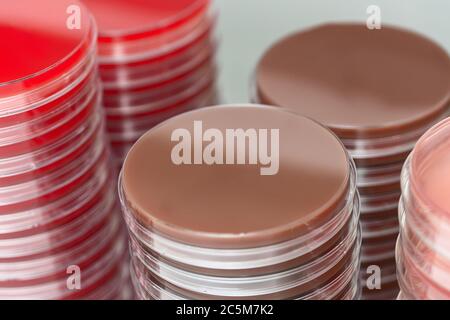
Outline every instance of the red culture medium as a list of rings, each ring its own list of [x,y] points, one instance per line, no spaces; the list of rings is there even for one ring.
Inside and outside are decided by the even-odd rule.
[[[152,0],[148,1],[138,0],[125,1],[121,0],[83,0],[94,14],[99,26],[98,44],[99,48],[100,76],[102,80],[104,97],[103,102],[107,119],[107,126],[117,165],[121,166],[122,162],[133,142],[149,129],[167,119],[180,113],[215,103],[216,97],[215,80],[216,70],[214,57],[216,49],[213,33],[216,19],[212,12],[210,0],[190,0],[172,1]]]
[[[99,81],[95,62],[97,29],[91,15],[83,5],[75,0],[41,0],[38,4],[32,0],[3,1],[0,5],[0,33],[5,47],[0,52],[0,173],[0,299],[123,299],[132,297],[127,276],[126,239],[117,206],[112,171],[108,160],[110,152],[105,133],[106,128],[100,107]],[[69,287],[68,280],[70,267],[79,268],[81,279],[80,287]]]

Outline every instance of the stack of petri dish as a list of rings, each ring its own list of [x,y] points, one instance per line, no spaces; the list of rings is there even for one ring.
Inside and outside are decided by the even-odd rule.
[[[411,32],[387,26],[379,30],[368,30],[365,25],[351,24],[328,24],[293,34],[279,41],[268,49],[258,64],[253,82],[253,100],[260,103],[284,107],[316,120],[327,126],[338,135],[354,160],[357,168],[357,183],[361,199],[361,223],[363,236],[361,278],[363,289],[363,299],[394,299],[398,291],[395,267],[395,245],[398,234],[398,221],[397,210],[400,193],[400,177],[403,164],[419,137],[432,125],[445,117],[449,112],[450,61],[446,52],[430,40]],[[380,275],[374,266],[381,272],[381,280],[375,279]]]
[[[359,225],[359,199],[356,187],[356,168],[340,140],[327,129],[311,120],[278,108],[255,105],[227,105],[200,109],[177,116],[150,130],[133,146],[125,161],[119,181],[119,186],[122,208],[131,236],[132,276],[139,299],[205,299],[358,299],[360,293],[358,284],[361,237]],[[193,162],[187,156],[191,147],[197,150]],[[202,145],[197,139],[203,139],[203,160],[197,148]],[[253,160],[257,149],[259,161]]]
[[[417,299],[446,300],[450,299],[450,199],[449,195],[450,185],[450,117],[432,128],[420,139],[405,165],[402,175],[402,196],[399,207],[399,214],[401,230],[397,245],[397,271],[401,291],[399,299]]]
[[[34,0],[1,1],[0,8],[0,32],[4,43],[0,55],[0,299],[124,299],[130,297],[131,289],[128,283],[126,260],[126,235],[120,215],[113,185],[114,180],[108,159],[110,153],[100,101],[99,83],[96,66],[96,26],[87,10],[75,0],[41,0],[37,7]]]
[[[162,121],[182,112],[195,108],[212,104],[216,100],[215,80],[216,70],[214,58],[216,49],[214,40],[212,36],[216,20],[211,8],[210,0],[181,0],[173,1],[151,0],[83,0],[93,13],[99,26],[99,35],[98,39],[100,72],[104,94],[103,103],[107,118],[107,129],[119,167],[129,149],[137,139],[149,129]]]

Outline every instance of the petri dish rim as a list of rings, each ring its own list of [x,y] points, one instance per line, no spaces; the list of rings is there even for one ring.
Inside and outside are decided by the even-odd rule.
[[[103,30],[99,27],[98,40],[103,43],[107,43],[117,41],[123,41],[129,39],[150,37],[166,31],[163,29],[169,29],[176,28],[178,24],[183,24],[184,21],[188,21],[190,17],[201,11],[209,6],[210,0],[191,0],[192,3],[181,11],[171,17],[149,25],[125,29],[126,30]],[[93,12],[90,8],[88,2],[91,0],[81,0],[85,2],[87,7]],[[95,18],[95,13],[92,14]]]
[[[371,139],[379,139],[382,143],[383,139],[389,140],[390,136],[395,135],[403,135],[415,129],[419,129],[422,127],[429,127],[448,113],[450,109],[450,90],[440,98],[438,102],[431,107],[423,108],[419,115],[410,116],[402,121],[390,121],[381,125],[358,126],[352,125],[341,125],[338,123],[323,123],[341,138],[355,139],[370,142]],[[267,95],[261,95],[261,89],[260,80],[258,76],[260,72],[259,68],[264,59],[266,59],[269,53],[285,41],[301,36],[322,28],[335,26],[336,27],[357,27],[363,25],[356,22],[337,22],[333,23],[316,25],[287,35],[271,45],[259,59],[256,65],[252,81],[255,100],[264,104],[278,105],[271,99],[262,97]],[[439,52],[441,58],[441,62],[445,62],[450,66],[450,56],[442,46],[432,39],[418,32],[395,25],[391,24],[386,24],[383,28],[397,33],[401,33],[411,39],[414,38],[420,42],[419,45],[424,46],[424,44],[432,48],[433,52]],[[295,112],[302,114],[300,110]]]
[[[152,228],[166,237],[176,235],[184,239],[192,237],[193,241],[183,242],[193,245],[197,245],[204,246],[208,241],[212,241],[211,247],[236,249],[241,248],[248,248],[268,245],[290,240],[284,237],[268,240],[262,235],[267,232],[272,232],[279,235],[288,230],[296,229],[295,226],[301,224],[302,218],[285,225],[252,232],[246,232],[244,237],[240,237],[235,234],[220,234],[182,229],[168,225],[163,221],[155,217],[150,214],[149,217],[152,221]],[[348,164],[346,176],[339,189],[325,204],[308,214],[308,216],[314,216],[314,212],[322,210],[325,214],[326,211],[333,211],[326,214],[332,220],[334,215],[339,214],[339,204],[345,201],[349,201],[344,199],[350,194],[353,199],[354,193],[351,179],[353,162],[347,152],[344,146],[334,133],[316,121],[307,117],[301,116],[287,109],[279,108],[270,106],[250,104],[229,104],[227,105],[212,106],[191,111],[187,113],[175,116],[167,121],[172,121],[189,113],[194,114],[208,109],[219,108],[237,108],[241,107],[250,108],[264,108],[280,112],[309,121],[315,126],[324,130],[336,139],[336,143],[340,145]],[[119,185],[120,193],[122,197],[121,201],[124,207],[128,207],[129,204],[126,198],[126,185],[123,183],[126,165],[123,165],[121,176],[121,185]],[[133,150],[147,134],[157,130],[168,122],[164,121],[150,130],[132,147],[125,160],[125,164]],[[289,238],[294,238],[303,234],[301,232],[295,236]],[[147,210],[138,208],[142,213]],[[238,237],[241,243],[235,242]],[[175,239],[176,242],[181,239]]]
[[[61,67],[62,68],[66,68],[70,70],[76,68],[77,64],[82,64],[84,60],[84,57],[81,57],[81,59],[73,64],[71,67],[67,66],[63,66],[67,63],[86,45],[86,56],[90,56],[95,51],[91,49],[96,47],[96,42],[97,34],[98,30],[94,19],[87,9],[82,3],[77,0],[74,0],[75,4],[80,6],[85,13],[89,15],[87,21],[89,21],[89,27],[84,33],[83,37],[80,39],[80,43],[67,55],[58,61],[47,67],[41,70],[28,75],[23,77],[4,82],[0,82],[0,90],[1,90],[9,86],[21,85],[19,84],[35,79],[37,79],[42,76]],[[52,80],[48,81],[43,81],[44,85],[48,84],[52,82]],[[0,95],[0,105],[3,99]],[[39,90],[39,85],[34,88]],[[57,78],[62,75],[61,73]],[[59,79],[53,79],[54,81]]]

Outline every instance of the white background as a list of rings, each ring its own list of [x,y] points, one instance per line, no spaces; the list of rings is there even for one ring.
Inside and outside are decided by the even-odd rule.
[[[413,29],[429,36],[450,51],[450,0],[303,0],[214,0],[219,13],[218,35],[220,42],[219,58],[220,76],[220,86],[223,103],[248,102],[249,85],[251,74],[259,58],[267,47],[279,38],[291,32],[317,24],[334,21],[360,21],[365,23],[368,16],[366,10],[369,5],[378,5],[381,9],[382,23],[393,24]]]

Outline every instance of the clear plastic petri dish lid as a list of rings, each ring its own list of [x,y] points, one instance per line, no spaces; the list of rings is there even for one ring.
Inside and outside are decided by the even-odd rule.
[[[267,300],[323,300],[354,300],[359,296],[358,273],[358,263],[348,265],[337,278],[329,279],[329,283],[324,283],[322,287],[315,287],[310,292],[298,295],[294,288],[293,292],[274,292],[265,296],[260,295],[248,297],[236,296],[231,297],[213,296],[199,295],[201,296],[190,296],[188,292],[177,292],[177,289],[165,284],[161,284],[155,278],[146,283],[138,280],[132,267],[132,276],[135,289],[140,299],[151,300],[182,300],[203,299],[213,300],[222,299]],[[289,294],[295,294],[292,296]]]
[[[200,88],[200,92],[185,100],[182,100],[174,105],[173,106],[167,105],[168,108],[164,108],[157,112],[156,111],[146,116],[132,116],[134,115],[119,117],[107,117],[107,128],[109,132],[125,133],[131,131],[138,131],[145,128],[150,128],[148,124],[158,123],[158,119],[167,119],[167,115],[173,115],[179,113],[178,110],[187,110],[190,108],[195,109],[200,107],[214,105],[217,101],[217,85],[215,81],[209,83],[205,83],[205,87]],[[188,88],[182,92],[180,92],[185,94],[194,89]]]
[[[170,35],[169,37],[164,37],[160,39],[144,39],[130,43],[123,43],[118,42],[111,45],[99,44],[99,56],[100,64],[105,65],[136,65],[144,62],[151,63],[157,63],[166,60],[189,47],[192,46],[201,39],[206,36],[214,37],[215,24],[217,20],[216,15],[212,14],[198,16],[194,23],[187,28]],[[108,52],[111,55],[103,55]]]
[[[112,144],[113,148],[119,148],[123,147],[127,148],[132,145],[149,130],[166,120],[181,113],[187,112],[211,105],[203,102],[207,99],[192,100],[192,102],[188,102],[184,105],[178,106],[180,107],[169,112],[159,114],[158,117],[152,117],[143,121],[137,121],[133,119],[127,121],[127,120],[114,121],[109,129],[109,138]],[[122,122],[119,124],[116,122]]]
[[[363,242],[361,250],[361,271],[364,275],[368,273],[373,275],[373,270],[368,270],[374,266],[380,267],[384,275],[392,272],[388,271],[395,267],[395,241],[398,237],[398,234],[391,242],[391,246],[388,248],[386,247],[385,251],[380,250],[371,248],[365,249],[366,244]]]
[[[361,254],[360,261],[361,261],[360,276],[360,280],[364,279],[364,280],[373,275],[374,267],[379,267],[381,274],[381,279],[380,279],[382,283],[390,283],[396,281],[395,279],[391,279],[396,276],[396,270],[395,249],[393,254],[388,257],[376,259],[376,256],[366,256],[363,254]]]
[[[115,82],[125,77],[134,79],[147,75],[156,75],[171,69],[175,69],[195,58],[199,53],[206,52],[215,52],[218,46],[217,43],[218,41],[214,34],[215,21],[211,21],[210,29],[205,30],[205,32],[192,42],[166,55],[160,57],[140,60],[128,63],[103,63],[99,65],[99,69],[103,82]]]
[[[338,291],[336,293],[333,297],[326,298],[326,300],[360,300],[361,293],[361,289],[359,285],[358,281],[355,276],[355,278],[344,287]],[[319,298],[317,299],[314,300],[323,300]]]
[[[0,188],[11,185],[33,180],[52,171],[56,170],[74,160],[88,149],[99,137],[103,132],[105,126],[101,115],[98,113],[88,119],[72,132],[50,144],[34,151],[9,158],[5,157],[0,159]]]
[[[99,36],[100,40],[105,42],[133,40],[137,38],[148,38],[169,32],[174,29],[182,27],[184,23],[188,22],[200,12],[205,12],[205,9],[210,5],[210,0],[182,0],[175,3],[167,3],[156,0],[141,1],[139,0],[132,0],[125,3],[119,0],[82,0],[93,14],[99,26]],[[128,14],[125,17],[122,12],[126,10]]]
[[[394,233],[398,233],[399,228],[399,224],[398,217],[395,215],[386,218],[382,217],[379,219],[368,220],[362,219],[360,220],[363,233],[367,238],[375,238],[379,236],[382,236]]]
[[[49,174],[34,180],[11,186],[0,188],[0,214],[10,214],[44,206],[48,203],[56,200],[71,192],[88,181],[104,166],[108,166],[107,158],[109,153],[106,149],[106,141],[104,141],[102,146],[97,146],[97,148],[93,148],[71,163]]]
[[[138,98],[148,99],[149,100],[153,97],[163,96],[167,92],[181,84],[195,81],[195,78],[211,69],[215,68],[214,52],[206,52],[204,55],[200,54],[194,59],[176,69],[171,69],[156,75],[147,75],[141,78],[131,79],[125,79],[121,82],[116,82],[104,83],[103,87],[103,91],[106,97],[105,103],[107,107],[109,100],[116,98],[120,98],[121,95],[134,95]]]
[[[404,162],[400,162],[382,166],[373,166],[367,167],[361,166],[357,166],[357,170],[358,178],[357,182],[358,188],[361,194],[368,194],[385,193],[400,190],[400,178],[403,165]]]
[[[112,90],[104,90],[104,94],[103,105],[107,110],[124,108],[154,103],[177,95],[191,87],[195,87],[198,82],[202,82],[204,78],[209,78],[217,73],[217,67],[214,60],[210,55],[204,59],[202,56],[200,63],[193,68],[162,82],[146,85],[128,89]]]
[[[350,284],[347,289],[347,291],[345,291],[335,298],[332,300],[361,300],[361,289],[357,281],[354,281],[353,284]]]
[[[199,82],[203,83],[206,78],[210,79],[215,77],[216,65],[207,63],[200,68],[177,79],[173,82],[157,87],[151,89],[138,92],[123,92],[112,94],[105,94],[103,100],[103,105],[105,108],[107,113],[110,112],[114,113],[116,109],[129,108],[146,104],[156,104],[159,102],[175,97],[192,88],[197,87]]]
[[[365,166],[361,165],[357,167],[358,177],[365,180],[369,180],[383,179],[387,177],[400,176],[401,172],[403,168],[404,161],[400,161],[400,162],[383,165],[375,166]]]
[[[387,193],[394,192],[400,190],[400,177],[394,178],[393,176],[393,178],[389,180],[385,180],[384,182],[377,184],[366,183],[362,182],[363,183],[359,184],[358,189],[360,192],[362,196],[371,195],[376,195],[382,193]]]
[[[403,205],[400,205],[399,211],[401,222],[401,232],[403,236],[403,241],[406,247],[409,243],[409,248],[415,248],[414,254],[410,254],[411,257],[416,257],[421,265],[425,265],[430,269],[436,268],[441,269],[450,270],[450,255],[445,244],[435,240],[445,236],[443,233],[437,235],[434,229],[428,229],[424,228],[422,223],[414,216],[404,211]]]
[[[107,128],[111,142],[120,142],[135,141],[146,132],[158,124],[174,116],[188,111],[212,105],[217,101],[214,100],[215,94],[215,87],[213,83],[211,86],[204,89],[204,91],[193,97],[159,112],[143,117],[135,118],[137,117],[124,117],[120,119],[108,119]]]
[[[381,296],[386,294],[390,294],[394,293],[397,294],[399,290],[398,286],[398,282],[396,277],[396,273],[395,263],[394,262],[393,267],[386,270],[381,269],[381,289],[375,289],[371,290],[366,287],[364,288],[364,292],[365,294],[370,293],[374,295],[374,296],[379,295]],[[362,279],[363,281],[367,280],[367,277],[366,277]],[[370,274],[366,276],[370,277]]]
[[[396,300],[397,297],[399,293],[399,287],[397,282],[396,280],[389,283],[386,283],[381,285],[381,289],[373,289],[371,290],[366,287],[367,286],[363,287],[362,297],[361,300]]]
[[[419,230],[418,226],[421,225],[410,216],[405,217],[405,223],[402,223],[402,227],[401,232],[403,239],[402,245],[404,246],[403,251],[408,255],[410,259],[413,259],[418,268],[422,270],[422,272],[428,272],[431,278],[435,277],[440,281],[449,280],[450,260],[449,254],[445,247],[443,246],[436,245],[436,242],[431,241],[432,237],[424,234],[423,230]]]
[[[107,267],[108,272],[101,277],[97,277],[96,282],[93,281],[91,285],[90,283],[84,290],[76,291],[65,290],[58,300],[112,300],[108,298],[108,290],[111,290],[111,287],[117,287],[117,283],[122,280],[122,271],[121,262],[117,262],[112,266]],[[129,290],[126,287],[121,290]],[[109,291],[109,293],[115,293],[110,291]],[[122,259],[125,259],[125,255]],[[123,292],[120,293],[122,296]]]
[[[103,173],[102,176],[96,177],[95,181],[91,182],[79,190],[74,191],[72,196],[68,196],[64,199],[59,200],[53,203],[37,210],[36,216],[25,219],[28,217],[17,217],[8,221],[2,222],[2,232],[0,240],[8,243],[9,239],[14,239],[41,235],[45,236],[52,233],[55,228],[60,228],[69,224],[76,219],[80,219],[88,213],[94,210],[101,204],[105,204],[111,196],[111,190],[110,186],[114,179],[108,178],[106,173]],[[47,206],[49,211],[44,213]],[[73,199],[78,196],[80,200]],[[14,243],[15,239],[9,242]],[[89,191],[93,194],[88,194]]]
[[[385,229],[389,229],[389,227],[392,227],[399,226],[399,223],[398,214],[394,214],[392,215],[384,216],[380,216],[380,217],[376,219],[370,219],[372,218],[367,219],[363,215],[360,220],[363,230],[372,231],[381,231]]]
[[[407,297],[403,292],[404,291],[400,291],[398,294],[396,299],[394,300],[412,300],[412,299]]]
[[[37,8],[33,0],[20,0],[12,2],[4,2],[0,5],[2,34],[8,41],[7,49],[3,50],[0,56],[0,62],[2,73],[0,80],[0,120],[4,120],[24,112],[30,112],[47,100],[51,100],[59,97],[74,86],[73,80],[79,78],[79,71],[94,57],[96,45],[96,27],[90,14],[80,2],[65,0],[56,3],[50,0],[43,0]],[[67,12],[76,13],[75,20],[71,20]],[[33,10],[27,10],[23,8],[33,8]],[[18,51],[27,54],[17,54]],[[34,30],[31,34],[29,30]]]
[[[414,243],[404,232],[402,235],[401,243],[403,255],[403,260],[406,268],[413,271],[419,277],[420,275],[421,282],[436,286],[450,293],[450,262],[443,257],[440,256],[428,248],[420,247],[420,244]],[[418,246],[420,248],[416,248],[414,245]]]
[[[201,91],[178,102],[158,111],[153,112],[147,115],[137,117],[135,116],[124,116],[119,118],[115,117],[111,118],[107,116],[107,129],[111,142],[116,145],[133,143],[150,129],[170,118],[179,114],[201,108],[217,104],[216,96],[217,98],[215,83],[211,83],[205,86]]]
[[[69,102],[65,105],[60,106],[53,111],[47,114],[44,118],[32,120],[31,122],[20,124],[0,129],[0,153],[5,157],[12,157],[31,152],[54,143],[74,131],[97,112],[99,111],[100,105],[100,95],[94,86],[90,91],[76,100]]]
[[[43,206],[47,203],[63,196],[70,190],[82,184],[78,181],[85,181],[86,177],[90,176],[93,171],[93,165],[88,165],[89,159],[78,159],[77,164],[82,166],[82,171],[76,171],[76,165],[64,167],[64,170],[57,171],[47,176],[44,176],[37,180],[3,188],[1,190],[1,214],[13,214],[23,210],[26,210]],[[99,160],[100,156],[90,161]]]
[[[450,289],[449,282],[450,284],[450,255],[444,246],[439,246],[436,242],[430,241],[431,237],[429,236],[424,236],[425,234],[420,227],[421,224],[411,215],[404,211],[403,205],[401,204],[399,213],[402,224],[401,235],[401,244],[404,257],[405,256],[414,264],[418,271],[424,273],[424,277],[433,282],[440,283],[442,287]],[[442,234],[437,236],[443,237]]]
[[[344,144],[355,161],[358,167],[373,166],[394,166],[400,162],[404,162],[409,154],[413,149],[416,143],[425,132],[436,123],[447,117],[450,113],[450,101],[443,110],[428,122],[424,123],[421,127],[413,129],[404,133],[378,138],[363,139],[359,138],[353,139],[345,138],[341,138]]]
[[[429,231],[420,227],[421,223],[412,215],[406,213],[402,204],[399,206],[399,214],[401,230],[401,233],[403,240],[402,244],[404,247],[414,248],[414,254],[410,254],[410,257],[415,257],[418,262],[423,265],[430,265],[431,269],[440,265],[448,265],[450,261],[448,253],[445,249],[439,246],[436,246],[435,242],[429,240],[433,239],[432,235],[425,232]],[[428,259],[429,261],[424,262],[424,259]],[[402,248],[405,252],[407,248]]]
[[[402,247],[401,242],[400,236],[396,245],[396,250],[395,254],[397,267],[397,277],[400,290],[404,298],[408,297],[408,300],[418,299],[425,298],[424,291],[428,291],[427,290],[426,286],[420,284],[419,279],[407,270],[404,263]],[[413,292],[413,290],[410,282],[413,277],[415,278],[414,281],[419,288],[415,288]]]
[[[55,200],[45,203],[41,206],[22,211],[0,215],[0,239],[4,239],[24,236],[47,231],[53,228],[73,220],[95,204],[98,201],[103,198],[108,191],[108,187],[107,183],[111,182],[110,173],[110,169],[106,167],[99,167],[99,170],[87,181],[70,192]]]
[[[171,3],[157,1],[129,1],[125,3],[119,0],[108,1],[102,0],[84,0],[84,2],[93,13],[99,26],[100,57],[110,57],[112,61],[128,56],[139,57],[140,52],[154,52],[164,44],[170,44],[184,38],[195,30],[202,19],[209,13],[210,0],[184,0]],[[125,10],[127,15],[122,15]]]
[[[420,139],[411,155],[405,164],[404,170],[402,176],[403,205],[407,215],[413,216],[422,224],[417,226],[417,232],[421,232],[429,239],[423,239],[423,241],[428,241],[435,244],[436,250],[439,246],[445,254],[450,252],[450,241],[448,241],[448,235],[450,231],[450,204],[448,195],[446,192],[450,186],[449,181],[450,167],[449,163],[450,155],[450,118],[447,118],[432,128]]]
[[[142,119],[140,122],[134,119],[127,121],[125,120],[115,121],[109,120],[108,122],[112,125],[108,129],[108,134],[112,149],[116,155],[121,154],[125,157],[128,152],[138,139],[144,135],[148,130],[156,126],[166,120],[181,113],[187,112],[212,105],[215,105],[216,101],[212,99],[211,95],[207,94],[206,95],[188,102],[184,105],[180,105],[176,109],[172,109],[167,112],[161,113],[156,116],[152,116],[149,120]],[[120,126],[121,127],[116,127],[118,121]]]
[[[81,299],[93,299],[98,292],[104,292],[104,287],[116,283],[120,279],[122,281],[123,269],[129,259],[127,247],[127,238],[125,230],[122,228],[116,233],[116,239],[110,242],[111,244],[108,251],[101,256],[99,256],[100,260],[90,265],[92,269],[90,283],[84,285],[81,291],[66,291],[67,293],[61,298],[66,300]]]
[[[113,153],[115,154],[116,158],[125,159],[128,152],[137,140],[150,129],[173,116],[199,108],[217,104],[216,95],[215,91],[211,94],[208,92],[203,96],[186,103],[185,105],[165,113],[158,114],[158,117],[154,116],[147,120],[144,117],[141,122],[134,119],[128,121],[124,120],[115,121],[111,120],[108,121],[109,126],[108,131]]]
[[[282,272],[264,276],[254,277],[241,277],[229,278],[219,277],[215,278],[192,274],[190,278],[185,278],[180,275],[177,277],[173,275],[164,279],[159,276],[163,270],[158,270],[156,274],[141,264],[139,260],[133,259],[132,275],[139,292],[156,299],[239,299],[303,299],[307,300],[322,299],[333,299],[351,283],[357,283],[359,268],[359,248],[361,239],[359,235],[358,240],[354,238],[353,246],[341,254],[341,258],[337,265],[330,266],[331,272],[315,274],[308,280],[298,278],[295,274],[297,268]],[[195,281],[203,284],[200,286],[194,285]],[[269,281],[276,278],[281,281]]]
[[[123,162],[123,161],[126,157],[129,151],[132,147],[134,145],[135,141],[131,142],[112,142],[112,154],[113,152],[115,162],[118,166],[119,170],[121,169]]]
[[[433,274],[433,270],[425,273],[421,270],[414,260],[410,258],[409,254],[404,251],[404,241],[401,235],[397,243],[396,250],[397,270],[398,281],[401,289],[404,294],[412,299],[427,300],[446,300],[450,299],[450,291],[443,286],[449,283],[437,282],[433,281],[433,279],[428,276]]]
[[[136,300],[136,294],[133,288],[131,281],[129,272],[129,268],[122,268],[122,275],[119,281],[113,282],[117,284],[114,289],[108,289],[109,292],[113,292],[113,294],[108,296],[103,300],[117,300],[121,301]]]
[[[135,239],[131,238],[131,245],[135,266],[153,274],[158,278],[177,287],[199,294],[228,297],[233,296],[239,296],[243,297],[257,295],[265,295],[275,292],[289,291],[294,290],[300,292],[312,290],[336,276],[354,255],[355,244],[361,240],[356,223],[343,240],[336,244],[334,248],[304,263],[299,262],[295,265],[287,266],[279,272],[273,273],[266,273],[262,271],[251,276],[244,276],[244,274],[226,275],[222,274],[215,276],[197,273],[183,269],[179,266],[164,262],[156,256],[146,252]],[[239,292],[235,292],[237,287]]]
[[[174,116],[187,112],[195,110],[212,105],[217,101],[210,98],[215,95],[209,92],[214,88],[205,88],[206,91],[192,98],[170,107],[170,109],[160,111],[160,112],[151,114],[146,117],[134,118],[129,118],[125,117],[121,119],[108,119],[108,125],[107,129],[109,134],[109,138],[114,146],[125,144],[133,143],[150,129]]]
[[[78,96],[83,95],[86,90],[86,87],[90,87],[94,86],[93,82],[97,76],[95,56],[92,56],[82,65],[74,73],[71,77],[66,79],[67,84],[63,86],[61,85],[58,92],[54,94],[50,93],[46,96],[44,93],[40,92],[35,93],[34,99],[36,100],[29,109],[20,111],[14,114],[4,115],[0,117],[0,128],[9,127],[29,122],[43,117],[57,109],[62,105],[66,105],[70,101],[74,101]]]
[[[105,108],[107,120],[118,120],[135,118],[136,120],[155,115],[156,117],[160,113],[165,113],[184,105],[188,102],[196,98],[196,97],[204,95],[205,92],[209,91],[215,82],[215,72],[211,71],[206,74],[191,86],[173,96],[169,96],[160,100],[152,101],[137,105],[123,106],[119,108]]]
[[[67,277],[66,268],[71,265],[76,265],[82,268],[91,264],[100,258],[110,247],[113,241],[117,236],[120,225],[120,219],[117,214],[117,211],[111,211],[113,207],[109,206],[97,211],[100,217],[90,217],[85,221],[91,226],[85,226],[83,230],[75,230],[77,237],[67,234],[66,237],[72,237],[72,241],[67,240],[67,245],[59,249],[45,253],[41,253],[26,257],[11,259],[3,259],[0,263],[0,287],[17,287],[48,282],[49,280]]]
[[[387,226],[386,229],[382,230],[378,232],[374,231],[367,231],[367,229],[366,228],[363,232],[363,236],[367,243],[368,244],[376,244],[384,242],[395,242],[393,241],[399,233],[399,229],[398,225],[396,226]]]
[[[44,232],[13,238],[5,238],[0,240],[1,262],[16,262],[32,260],[34,258],[50,256],[59,252],[67,250],[76,245],[83,242],[88,236],[93,234],[101,228],[105,222],[109,219],[114,208],[114,197],[110,195],[103,200],[102,206],[98,205],[91,208],[71,221]]]
[[[380,243],[390,242],[393,243],[395,242],[397,238],[399,233],[399,229],[394,230],[394,229],[390,231],[392,232],[382,233],[381,233],[375,236],[373,234],[371,235],[363,234],[363,239],[364,244],[362,245],[376,245]]]
[[[52,112],[48,114],[44,118],[34,119],[30,122],[3,128],[0,131],[0,149],[5,158],[10,154],[14,155],[24,153],[30,152],[41,147],[49,144],[59,138],[64,137],[65,131],[75,130],[82,120],[90,115],[97,104],[98,96],[95,90],[91,90],[88,94],[81,96],[74,101],[70,101],[68,104],[60,106]],[[49,142],[38,142],[42,138],[48,137]]]
[[[376,260],[382,262],[382,261],[391,260],[393,261],[395,249],[396,240],[397,236],[393,239],[388,241],[382,241],[375,243],[364,243],[364,239],[361,251],[362,257],[362,261],[367,262]]]
[[[115,273],[111,278],[106,281],[96,289],[82,298],[84,300],[133,300],[134,296],[134,292],[131,286],[129,271],[126,264],[122,265],[119,264],[116,269]]]
[[[357,277],[358,263],[353,263],[344,270],[339,275],[324,282],[322,287],[318,286],[318,283],[312,283],[309,291],[305,292],[300,289],[295,287],[281,292],[273,292],[252,296],[232,295],[234,296],[212,295],[208,295],[179,288],[151,276],[147,278],[137,271],[132,270],[132,274],[136,291],[141,299],[160,300],[186,300],[199,299],[203,300],[232,299],[259,300],[272,299],[315,300],[344,299],[345,295],[349,289],[354,293],[349,296],[354,298],[358,285]]]
[[[104,196],[108,189],[106,183],[110,178],[110,169],[104,166],[100,166],[98,171],[83,183],[69,192],[65,193],[51,201],[43,202],[40,206],[32,207],[22,211],[3,213],[0,217],[0,239],[25,236],[43,232],[63,224],[69,222],[91,207]]]
[[[368,195],[360,194],[361,202],[361,212],[362,216],[370,215],[374,217],[382,217],[388,215],[394,216],[397,214],[392,212],[397,212],[398,205],[398,201],[401,195],[401,191],[396,191],[398,192],[393,192],[377,194]]]
[[[369,259],[365,260],[366,256],[361,252],[361,265],[360,276],[365,278],[373,274],[373,269],[371,272],[370,267],[373,266],[379,266],[381,273],[381,283],[388,283],[393,281],[392,277],[396,272],[396,265],[395,254],[387,259],[380,259],[376,261],[374,259],[370,259],[372,256],[367,256]],[[395,251],[395,242],[393,251]],[[364,246],[362,243],[362,250]]]
[[[110,248],[82,270],[82,286],[81,290],[70,290],[67,286],[67,273],[64,278],[51,280],[40,284],[15,287],[0,287],[0,297],[5,300],[18,299],[41,299],[45,300],[64,299],[81,299],[110,281],[121,267],[126,259],[126,236],[124,232],[120,232],[116,240],[112,240]]]
[[[350,290],[356,293],[359,289],[359,275],[360,263],[359,252],[355,250],[353,263],[350,263],[337,278],[322,288],[320,288],[307,295],[294,298],[297,300],[328,300],[345,299],[345,296],[342,296],[342,291]],[[355,298],[355,295],[352,295],[351,298]]]

